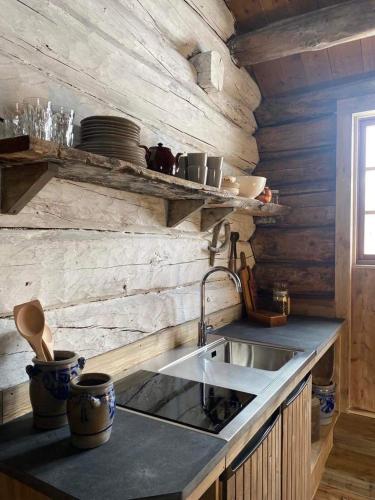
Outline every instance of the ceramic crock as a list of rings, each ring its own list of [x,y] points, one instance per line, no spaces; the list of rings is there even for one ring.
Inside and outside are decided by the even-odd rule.
[[[70,379],[80,374],[85,364],[85,359],[70,351],[65,351],[55,350],[54,355],[55,361],[42,361],[35,357],[33,359],[33,365],[26,366],[26,371],[30,379],[29,389],[31,405],[32,405],[34,426],[40,429],[52,429],[61,427],[67,424],[67,401],[69,394],[69,387]]]
[[[326,386],[320,385],[313,385],[312,387],[314,395],[319,399],[320,403],[320,423],[323,425],[327,425],[331,423],[335,408],[336,384],[331,384]]]
[[[67,407],[72,443],[75,446],[82,449],[94,448],[103,444],[109,440],[111,433],[115,410],[115,396],[112,378],[108,375],[103,373],[88,373],[79,376],[71,380],[70,385],[70,395]]]

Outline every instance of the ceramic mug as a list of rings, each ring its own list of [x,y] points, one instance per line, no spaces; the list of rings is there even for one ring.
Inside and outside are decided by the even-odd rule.
[[[111,433],[115,410],[115,396],[113,382],[112,378],[108,375],[103,373],[89,373],[79,376],[71,380],[70,385],[70,395],[67,406],[69,426],[70,426],[72,444],[77,447],[83,449],[93,448],[105,443],[109,440]]]
[[[32,405],[34,426],[40,429],[52,429],[61,427],[67,424],[67,403],[70,388],[69,385],[71,379],[79,375],[85,364],[85,359],[70,351],[64,351],[54,350],[54,361],[42,361],[35,357],[33,359],[33,365],[26,366],[26,371],[30,379],[29,391],[31,404]]]
[[[176,177],[183,178],[181,179],[185,179],[187,178],[187,174],[188,158],[186,155],[181,155],[178,160],[178,166],[176,174]]]
[[[209,168],[213,168],[217,169],[222,170],[223,162],[223,157],[209,156],[208,155],[207,162],[207,167]]]
[[[336,385],[334,383],[327,386],[317,385],[312,385],[313,394],[319,399],[320,403],[320,421],[322,425],[327,425],[331,423],[335,408]]]
[[[208,168],[207,177],[207,185],[208,185],[219,188],[221,187],[222,175],[222,170],[217,168]]]
[[[206,166],[207,162],[207,153],[189,153],[187,154],[188,160],[188,165],[201,166]]]
[[[206,166],[198,165],[188,165],[188,180],[199,183],[204,184],[206,184],[208,168]]]
[[[208,169],[207,178],[207,185],[213,186],[219,188],[221,187],[222,173],[223,157],[219,157],[209,156],[207,159],[207,165]]]

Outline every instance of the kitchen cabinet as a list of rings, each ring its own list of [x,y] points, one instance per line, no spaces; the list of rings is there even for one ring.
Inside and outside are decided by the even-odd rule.
[[[4,500],[8,499],[11,500],[48,500],[50,497],[43,493],[36,490],[27,484],[22,482],[15,478],[3,472],[0,472],[0,498]]]
[[[227,469],[220,477],[221,500],[309,500],[310,488],[311,432],[311,378],[309,374],[294,390],[280,408],[270,418],[245,447]]]
[[[284,402],[282,412],[282,500],[309,500],[310,496],[311,441],[311,375],[303,380]]]
[[[263,499],[272,500],[279,500],[281,497],[281,462],[282,424],[280,410],[277,410],[245,447],[223,474],[220,479],[221,483],[222,500],[240,500],[244,499],[257,500]]]

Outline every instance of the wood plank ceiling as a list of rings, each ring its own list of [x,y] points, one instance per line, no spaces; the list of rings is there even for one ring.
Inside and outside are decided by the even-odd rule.
[[[334,46],[323,50],[307,52],[257,64],[247,68],[250,73],[254,76],[261,90],[263,96],[267,97],[290,92],[304,90],[308,87],[344,79],[354,78],[375,71],[375,37],[370,37]],[[345,0],[253,0],[249,1],[239,0],[227,0],[228,5],[236,19],[236,25],[237,33],[242,33],[263,27],[267,24],[334,4],[340,4]]]
[[[375,36],[339,45],[322,50],[302,53],[258,64],[248,68],[254,75],[264,97],[285,93],[296,90],[301,90],[307,87],[361,75],[375,71]]]

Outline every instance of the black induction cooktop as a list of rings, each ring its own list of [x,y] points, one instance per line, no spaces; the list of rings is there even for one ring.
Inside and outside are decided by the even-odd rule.
[[[163,419],[180,423],[195,428],[217,434],[248,404],[257,396],[252,394],[212,385],[148,371],[141,370],[124,379],[116,391],[116,402],[118,406]]]

